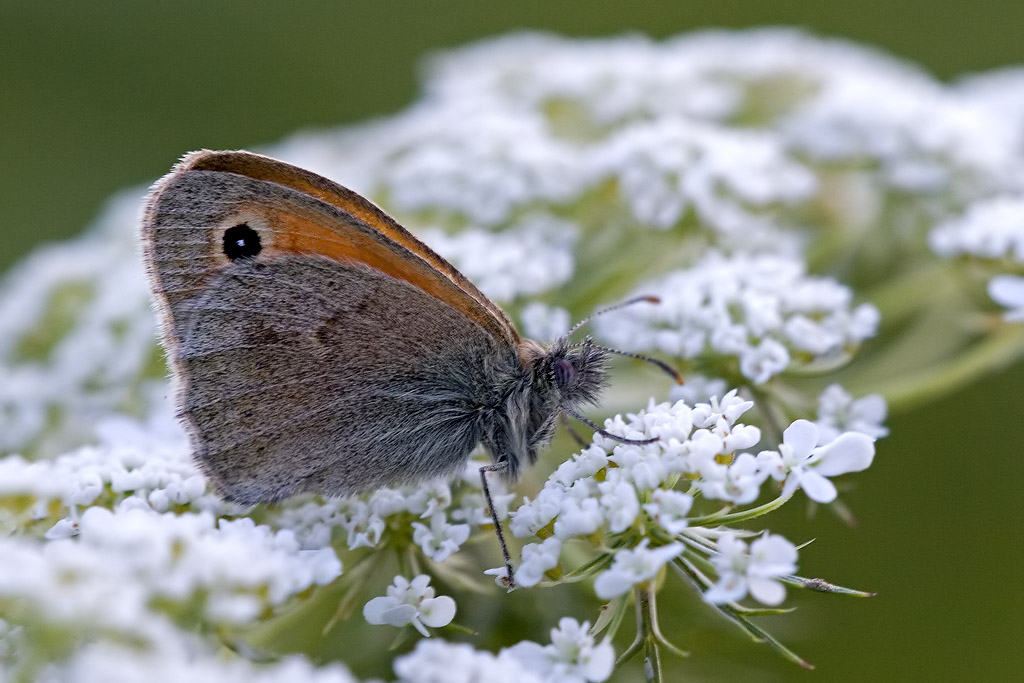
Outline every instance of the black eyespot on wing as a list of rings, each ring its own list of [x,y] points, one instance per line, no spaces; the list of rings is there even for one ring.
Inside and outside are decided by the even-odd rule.
[[[259,234],[247,224],[243,223],[227,229],[223,237],[223,249],[226,256],[233,261],[244,258],[252,258],[259,254],[262,248]]]
[[[576,374],[576,370],[570,361],[565,358],[557,358],[553,363],[553,371],[556,384],[561,388],[568,386],[573,380]]]

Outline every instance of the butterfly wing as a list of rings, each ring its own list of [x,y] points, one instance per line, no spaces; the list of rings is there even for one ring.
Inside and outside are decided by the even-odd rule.
[[[356,193],[311,172],[268,157],[242,151],[217,152],[205,150],[186,155],[173,171],[154,186],[144,211],[142,232],[145,256],[155,291],[167,302],[174,325],[164,333],[172,343],[179,337],[175,306],[200,292],[210,277],[230,263],[222,245],[227,229],[244,224],[256,231],[261,241],[261,259],[285,253],[316,254],[339,260],[361,262],[411,284],[449,304],[495,336],[517,345],[521,340],[507,316],[456,269],[373,204]]]
[[[244,262],[217,277],[191,308],[191,323],[180,350],[181,373],[188,385],[181,398],[181,411],[193,433],[198,460],[232,498],[246,502],[279,498],[298,492],[344,493],[453,473],[461,466],[482,435],[481,407],[502,402],[489,374],[495,365],[514,371],[515,353],[452,308],[412,286],[362,265],[308,257],[284,257],[268,263]]]
[[[143,223],[144,246],[153,286],[160,302],[169,354],[180,382],[178,404],[202,466],[231,498],[247,503],[283,497],[301,491],[342,493],[449,473],[459,468],[484,433],[490,414],[503,403],[506,385],[522,375],[517,345],[504,316],[497,318],[453,278],[411,248],[419,244],[408,234],[399,243],[349,213],[306,192],[246,174],[188,168],[165,178],[150,198]]]

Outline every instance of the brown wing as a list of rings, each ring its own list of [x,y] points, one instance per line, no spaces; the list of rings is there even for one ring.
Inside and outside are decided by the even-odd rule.
[[[246,503],[278,499],[302,491],[336,495],[453,474],[462,468],[471,450],[484,435],[479,406],[501,404],[505,390],[503,379],[519,367],[515,352],[447,305],[415,287],[359,264],[312,257],[285,256],[263,263],[244,258],[225,269],[189,307],[190,327],[177,353],[176,366],[182,378],[178,406],[193,438],[194,454],[204,470],[231,499]]]
[[[201,151],[186,155],[170,174],[156,184],[147,201],[142,228],[144,249],[155,291],[165,297],[166,335],[171,344],[180,345],[189,315],[183,303],[201,293],[206,285],[231,262],[224,250],[224,232],[237,225],[249,226],[260,238],[259,261],[289,254],[315,254],[343,262],[358,262],[410,284],[447,304],[497,338],[516,348],[521,340],[505,314],[456,269],[365,198],[325,178],[271,158],[242,151]]]

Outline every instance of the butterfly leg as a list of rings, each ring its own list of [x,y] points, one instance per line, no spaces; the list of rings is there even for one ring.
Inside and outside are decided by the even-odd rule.
[[[500,521],[490,491],[486,476],[487,472],[502,472],[506,469],[502,463],[483,466],[479,470],[486,502],[490,512],[505,564],[506,578],[505,583],[510,593],[515,588],[514,573],[510,557]]]

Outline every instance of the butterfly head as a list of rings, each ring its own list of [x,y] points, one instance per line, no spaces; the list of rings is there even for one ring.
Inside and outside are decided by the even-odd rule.
[[[562,405],[571,406],[586,404],[596,404],[606,383],[609,355],[608,350],[596,345],[589,337],[579,343],[571,343],[565,338],[560,339],[549,347],[542,363],[543,369],[551,386],[556,389]]]

